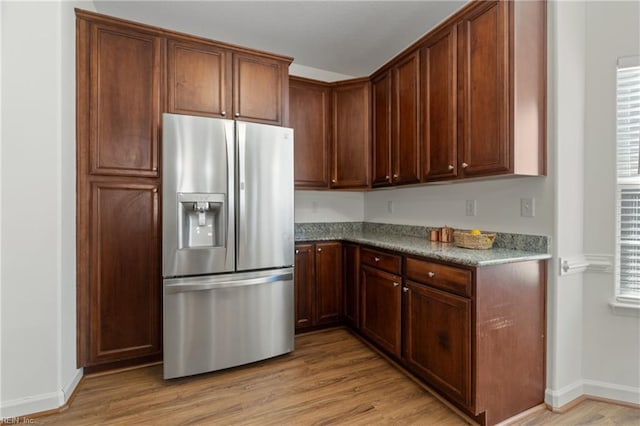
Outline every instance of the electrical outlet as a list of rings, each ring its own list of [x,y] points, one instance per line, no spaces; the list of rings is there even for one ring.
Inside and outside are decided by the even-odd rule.
[[[465,212],[466,216],[476,216],[477,214],[477,201],[475,200],[466,200],[465,208]]]
[[[392,201],[388,201],[387,204],[387,209],[388,213],[393,213],[394,211],[394,202]]]
[[[521,198],[520,202],[521,216],[522,217],[534,217],[535,215],[535,199],[533,198]]]

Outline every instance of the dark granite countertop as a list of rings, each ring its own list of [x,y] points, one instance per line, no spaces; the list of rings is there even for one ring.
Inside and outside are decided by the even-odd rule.
[[[427,227],[405,226],[395,225],[351,222],[338,224],[296,224],[296,242],[338,240],[352,242],[412,255],[441,260],[471,266],[484,266],[532,260],[548,259],[552,257],[548,252],[548,237],[514,234],[498,234],[493,248],[488,250],[476,250],[457,247],[452,243],[431,242],[426,238]]]

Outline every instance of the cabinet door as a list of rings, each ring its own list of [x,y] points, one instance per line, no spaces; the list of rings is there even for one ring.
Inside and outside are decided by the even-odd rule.
[[[405,284],[405,315],[404,319],[405,335],[404,358],[414,372],[468,407],[471,401],[471,380],[470,376],[471,358],[470,348],[471,340],[470,330],[471,324],[471,300],[412,282],[408,280]]]
[[[333,92],[333,120],[334,130],[332,152],[332,179],[331,186],[335,188],[360,188],[369,186],[370,144],[370,111],[369,98],[370,86],[368,81],[335,86]]]
[[[361,328],[362,332],[387,351],[400,358],[401,351],[401,277],[366,266],[361,266]]]
[[[339,322],[342,317],[343,291],[342,282],[342,250],[341,243],[338,242],[316,243],[316,317],[315,325],[325,325]]]
[[[314,258],[315,256],[313,244],[296,244],[295,249],[294,282],[295,304],[295,326],[296,330],[305,328],[313,325],[313,308],[315,297],[315,275]]]
[[[457,32],[455,26],[449,26],[427,40],[421,50],[421,119],[422,161],[423,181],[452,178],[457,176],[457,98]]]
[[[360,282],[359,278],[360,262],[360,249],[358,244],[343,244],[344,296],[344,316],[346,323],[355,328],[360,328],[360,311],[359,307],[360,303]]]
[[[500,1],[481,2],[464,17],[459,25],[458,58],[460,88],[459,105],[462,156],[459,159],[463,176],[477,176],[508,172],[510,168],[510,139],[508,130],[509,92],[508,53],[508,3]]]
[[[372,89],[373,125],[372,144],[373,148],[372,175],[372,186],[385,186],[391,184],[391,150],[392,146],[391,137],[392,133],[391,122],[391,102],[392,76],[391,72],[386,72],[372,80]]]
[[[161,58],[160,39],[152,35],[96,24],[92,27],[90,52],[89,141],[90,175],[102,175],[158,176],[158,158],[160,111]]]
[[[417,51],[407,57],[393,68],[393,94],[392,108],[393,114],[392,122],[393,130],[393,173],[392,178],[394,184],[406,184],[419,182],[419,161],[420,163],[418,134],[418,105],[419,83],[419,52]]]
[[[233,58],[234,67],[233,102],[234,118],[241,120],[258,122],[277,125],[283,125],[283,102],[288,84],[288,67],[282,62],[256,56],[234,53]]]
[[[320,83],[316,84],[291,78],[289,86],[289,97],[290,117],[289,124],[294,130],[294,175],[296,188],[327,188],[329,184],[329,171],[330,115],[330,87]]]
[[[159,226],[158,186],[145,184],[111,183],[91,183],[91,194],[90,239],[91,243],[90,280],[90,358],[84,366],[154,354],[161,352],[161,311],[161,283],[159,271],[160,250],[158,230]]]
[[[230,62],[227,58],[228,52],[223,49],[207,45],[169,40],[167,46],[168,112],[183,114],[200,115],[215,117],[226,117],[230,102],[231,95]]]

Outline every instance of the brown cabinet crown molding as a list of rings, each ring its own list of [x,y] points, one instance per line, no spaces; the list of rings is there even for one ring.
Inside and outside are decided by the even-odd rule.
[[[256,55],[281,61],[285,61],[290,64],[294,58],[285,55],[281,55],[220,41],[162,28],[125,19],[118,18],[77,8],[75,8],[75,13],[77,18],[81,18],[96,23],[101,23],[111,25],[116,25],[125,28],[133,29],[138,32],[146,32],[151,35],[168,37],[179,40],[213,45],[231,50],[235,52]]]

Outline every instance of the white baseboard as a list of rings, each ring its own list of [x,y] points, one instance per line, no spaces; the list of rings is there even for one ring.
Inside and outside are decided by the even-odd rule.
[[[0,418],[5,419],[18,417],[27,415],[56,409],[60,407],[64,404],[64,395],[61,389],[60,391],[21,398],[1,402],[0,409]]]
[[[63,387],[62,391],[64,395],[64,400],[63,404],[66,404],[78,385],[83,376],[83,369],[77,369],[74,375],[70,381]]]
[[[0,402],[0,419],[6,419],[20,417],[51,410],[55,410],[65,405],[73,393],[83,376],[83,370],[78,368],[72,378],[60,391],[33,396]]]
[[[553,408],[560,408],[565,405],[584,395],[588,397],[590,396],[620,402],[634,404],[640,404],[640,388],[591,380],[581,380],[557,390],[547,389],[545,392],[545,402]]]
[[[583,387],[585,395],[606,399],[640,405],[640,388],[591,380],[583,380]]]
[[[583,381],[580,380],[557,390],[547,388],[545,392],[545,403],[549,405],[553,408],[559,408],[578,398],[584,394],[583,387]]]

